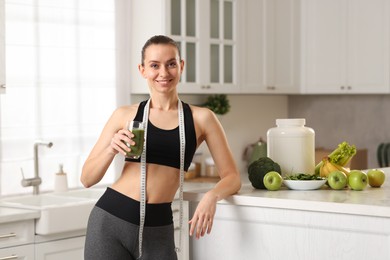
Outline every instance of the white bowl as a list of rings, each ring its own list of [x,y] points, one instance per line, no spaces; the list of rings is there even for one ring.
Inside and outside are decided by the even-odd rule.
[[[326,182],[326,180],[283,180],[283,182],[289,189],[296,190],[315,190],[321,188]]]

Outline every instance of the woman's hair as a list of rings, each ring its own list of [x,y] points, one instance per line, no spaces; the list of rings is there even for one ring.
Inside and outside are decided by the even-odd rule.
[[[166,36],[162,35],[157,35],[152,37],[148,40],[147,40],[142,49],[141,56],[141,65],[144,66],[145,52],[147,48],[151,45],[156,44],[166,44],[174,46],[177,50],[179,55],[179,59],[181,60],[181,56],[179,47],[177,43],[172,39]]]

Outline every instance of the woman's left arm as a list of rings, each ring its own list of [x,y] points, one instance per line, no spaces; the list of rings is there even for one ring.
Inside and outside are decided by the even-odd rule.
[[[200,141],[206,141],[206,142],[214,161],[221,179],[215,186],[215,187],[206,193],[199,203],[195,212],[190,222],[190,233],[191,237],[196,232],[196,238],[204,236],[206,232],[210,233],[212,228],[217,202],[239,191],[241,185],[240,174],[238,170],[226,138],[225,133],[218,119],[211,110],[204,108],[194,108],[193,111],[194,119],[197,129],[201,133],[200,137]]]

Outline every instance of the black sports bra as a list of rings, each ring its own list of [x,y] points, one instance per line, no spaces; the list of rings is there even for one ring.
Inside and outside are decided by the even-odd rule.
[[[168,166],[180,169],[180,149],[179,126],[171,130],[167,130],[161,129],[155,126],[148,120],[147,139],[147,151],[146,162],[151,163]],[[185,151],[185,157],[184,170],[187,171],[191,163],[197,147],[197,143],[195,129],[191,110],[189,105],[183,102],[182,101],[184,113],[185,136],[186,140]],[[144,101],[140,103],[134,120],[142,121],[144,109],[147,101]],[[136,162],[140,162],[140,158],[138,159],[125,158],[126,161]]]

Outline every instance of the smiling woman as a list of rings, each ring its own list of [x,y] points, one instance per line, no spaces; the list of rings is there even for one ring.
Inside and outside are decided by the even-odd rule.
[[[20,184],[20,168],[23,168],[26,178],[33,175],[33,143],[37,138],[53,142],[53,149],[41,151],[40,160],[43,191],[53,189],[55,173],[59,163],[63,163],[69,175],[69,187],[79,186],[79,175],[82,163],[96,138],[97,130],[116,104],[116,78],[115,7],[114,0],[106,0],[90,1],[86,0],[70,1],[26,1],[6,0],[6,62],[7,94],[1,95],[0,130],[0,176],[1,180],[0,195],[15,193],[31,192],[30,188],[23,188]],[[108,175],[107,183],[113,179],[114,175]]]

